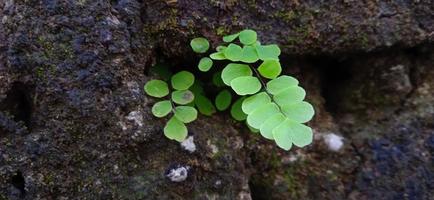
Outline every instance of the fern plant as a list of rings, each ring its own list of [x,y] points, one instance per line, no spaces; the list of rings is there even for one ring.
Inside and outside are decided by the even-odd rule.
[[[164,133],[167,138],[182,142],[188,136],[188,131],[185,124],[193,121],[197,119],[197,110],[193,106],[189,105],[194,99],[194,94],[189,89],[193,84],[195,79],[192,73],[185,71],[181,71],[171,77],[171,85],[173,89],[170,95],[170,98],[158,102],[153,105],[152,110],[153,115],[160,118],[165,117],[171,113],[172,115],[164,127]],[[170,91],[169,86],[165,81],[159,80],[151,80],[146,83],[144,89],[147,94],[152,97],[161,98],[169,96]]]
[[[223,37],[223,40],[226,44],[218,46],[215,53],[210,54],[210,58],[214,60],[225,60],[230,62],[222,69],[221,78],[226,85],[232,88],[235,93],[241,96],[247,96],[240,99],[233,104],[231,111],[232,116],[239,121],[246,120],[249,127],[254,131],[259,131],[262,136],[270,140],[274,140],[279,147],[288,150],[294,145],[299,147],[303,147],[311,143],[313,138],[312,129],[304,124],[312,119],[314,112],[313,106],[304,100],[306,93],[295,78],[285,75],[281,75],[282,69],[279,59],[281,52],[280,48],[276,44],[266,45],[261,45],[257,38],[257,33],[252,30],[243,30],[241,32]]]
[[[191,122],[197,118],[196,106],[200,113],[209,116],[217,111],[223,111],[229,108],[233,118],[238,121],[246,121],[247,126],[254,132],[258,132],[267,139],[274,140],[281,149],[289,150],[293,145],[303,147],[311,143],[313,138],[312,129],[304,124],[312,119],[314,112],[313,106],[304,100],[306,95],[305,90],[299,86],[299,82],[293,77],[285,75],[281,75],[282,69],[279,59],[281,52],[280,48],[275,44],[267,45],[262,45],[258,40],[256,31],[251,30],[243,30],[241,32],[223,37],[224,43],[216,48],[216,52],[211,53],[208,57],[202,57],[198,64],[199,71],[206,72],[212,69],[214,61],[227,61],[226,67],[214,73],[212,81],[216,87],[220,89],[213,104],[210,99],[206,96],[201,82],[196,80],[191,72],[183,71],[172,76],[171,83],[173,91],[169,100],[160,101],[153,106],[152,111],[156,117],[165,117],[172,111],[173,115],[167,123],[164,129],[166,137],[179,141],[185,140],[187,133],[185,123]],[[160,80],[151,80],[145,86],[145,92],[151,96],[161,98],[169,94],[168,84]],[[210,45],[207,39],[201,37],[193,39],[190,44],[194,52],[202,54],[208,51]],[[232,94],[227,88],[228,86],[240,97],[234,101]]]

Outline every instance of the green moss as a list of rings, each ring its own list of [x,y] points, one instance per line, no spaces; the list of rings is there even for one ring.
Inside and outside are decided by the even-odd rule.
[[[238,16],[237,15],[233,15],[232,17],[232,21],[236,22],[237,20],[238,22]]]
[[[287,42],[288,46],[287,47],[295,46],[296,45],[303,44],[305,41],[313,31],[312,25],[309,23],[313,21],[315,15],[318,15],[318,11],[310,10],[304,9],[306,10],[282,10],[275,12],[272,16],[280,21],[287,22],[293,31],[287,38]],[[290,24],[296,19],[298,19],[301,23],[300,25]]]
[[[73,59],[74,57],[73,51],[71,45],[68,43],[59,43],[56,41],[52,41],[49,39],[43,36],[39,36],[37,39],[37,43],[42,49],[44,55],[43,56],[49,61],[55,61],[62,62],[67,59]]]
[[[46,39],[45,37],[41,36],[37,38],[37,42],[43,49],[44,54],[46,58],[51,58],[54,53],[53,48],[54,50],[53,44]]]
[[[229,8],[234,6],[238,4],[238,0],[209,0],[209,3],[214,6],[219,6],[224,5],[224,6]]]
[[[86,4],[87,0],[78,0],[77,3],[77,5],[82,6],[84,6]]]
[[[337,175],[334,171],[330,170],[331,171],[327,171],[326,176],[329,181],[338,181],[339,179],[338,173]]]
[[[294,171],[292,167],[290,167],[286,172],[284,175],[284,179],[286,183],[288,191],[291,194],[292,198],[297,198],[295,197],[301,196],[298,192],[297,186],[297,182],[294,176]]]
[[[42,67],[37,67],[36,70],[36,75],[38,79],[44,79],[45,77],[45,71],[43,67],[41,66]]]
[[[220,36],[226,35],[227,33],[226,29],[224,28],[226,27],[221,26],[216,29],[216,34]]]
[[[155,35],[160,34],[162,30],[177,30],[178,26],[178,13],[179,11],[175,8],[168,8],[170,9],[165,9],[161,14],[161,21],[148,25],[143,28],[143,32],[147,34],[144,35],[150,35],[148,34]]]
[[[294,30],[294,34],[289,36],[287,39],[287,42],[289,46],[293,46],[304,43],[305,41],[308,37],[311,31],[310,32],[310,27],[306,25],[307,26],[296,27]]]
[[[67,59],[72,59],[74,58],[74,54],[73,53],[72,48],[69,44],[61,43],[56,47],[56,50],[58,50],[58,58],[62,60]]]
[[[34,71],[35,69],[34,73],[37,79],[42,82],[44,83],[47,82],[48,78],[48,77],[53,76],[55,75],[56,65],[52,64],[47,64],[35,68]]]
[[[46,174],[45,173],[43,182],[47,185],[54,185],[54,180],[55,182],[54,176],[51,174]]]
[[[195,34],[194,29],[195,31],[194,27],[195,29],[195,24],[193,20],[188,20],[187,22],[187,26],[190,31],[190,32],[193,36]]]
[[[294,19],[296,18],[296,13],[294,11],[290,10],[291,11],[281,10],[283,11],[278,11],[272,14],[273,17],[277,19],[282,20],[285,22],[290,22]]]
[[[358,38],[358,42],[362,48],[366,48],[369,47],[369,38],[367,34],[363,34]]]
[[[247,0],[246,2],[249,8],[257,10],[258,8],[258,6],[256,0]]]
[[[282,165],[280,156],[278,155],[277,154],[274,150],[273,152],[270,156],[269,162],[273,169],[277,169],[281,167],[281,165]]]
[[[295,178],[300,176],[295,173],[301,171],[303,170],[301,169],[306,169],[308,164],[306,162],[300,161],[302,162],[298,162],[290,167],[285,171],[283,175],[286,185],[287,192],[291,195],[291,197],[295,199],[299,199],[301,197],[306,196],[305,191],[303,186],[305,183],[301,180]]]

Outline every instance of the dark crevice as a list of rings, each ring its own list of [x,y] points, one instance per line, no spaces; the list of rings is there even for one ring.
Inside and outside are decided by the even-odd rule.
[[[31,130],[31,126],[32,108],[33,110],[32,101],[32,88],[25,84],[20,82],[17,82],[12,85],[11,89],[7,92],[5,100],[0,103],[0,111],[7,113],[12,116],[14,121],[19,122],[23,122],[27,128],[27,129]]]
[[[356,183],[357,179],[357,175],[362,171],[364,163],[365,163],[367,159],[365,155],[361,152],[358,146],[352,141],[351,140],[350,145],[356,157],[358,157],[358,161],[357,166],[353,169],[352,170],[349,175],[351,177],[352,183]],[[346,197],[349,198],[353,189],[351,188],[346,191],[345,194]]]
[[[175,55],[168,56],[166,51],[163,47],[159,46],[157,46],[155,50],[155,52],[157,56],[157,60],[161,60],[168,64],[172,67],[173,71],[177,71],[183,69],[189,70],[193,73],[200,70],[197,70],[197,65],[199,61],[203,56],[192,52],[187,52],[187,54],[185,55]],[[210,54],[213,50],[211,48],[208,53]],[[222,62],[216,62],[214,64],[224,63]],[[204,75],[203,71],[201,74]],[[214,65],[213,68],[215,67]]]
[[[197,66],[199,62],[203,55],[190,54],[186,56],[174,56],[170,57],[165,54],[163,49],[157,46],[154,50],[155,60],[155,64],[144,71],[144,75],[150,77],[158,79],[170,79],[170,77],[161,77],[159,73],[166,70],[172,75],[176,73],[184,70],[193,73],[197,82],[205,88],[208,88],[205,92],[210,97],[214,96],[219,92],[221,88],[216,87],[212,82],[213,76],[216,72],[220,71],[230,62],[221,61],[213,63],[211,70],[205,73],[198,70]]]
[[[261,180],[262,177],[257,175],[257,173],[252,173],[254,174],[250,175],[248,183],[249,188],[251,197],[252,200],[256,200],[263,199],[262,197],[264,197],[261,195],[265,194],[268,189],[267,188],[267,187],[260,183],[262,182],[257,180]],[[250,152],[249,156],[251,164],[256,163],[257,159],[256,153],[254,152]],[[253,168],[257,168],[256,166],[252,166]]]
[[[14,133],[12,134],[22,135],[28,133],[28,129],[27,128],[24,124],[23,122],[17,122],[13,120],[13,117],[0,111],[0,137],[2,137],[6,135],[6,133]]]
[[[378,16],[380,19],[383,18],[391,18],[399,14],[400,13],[395,12],[393,13],[383,13]]]
[[[269,193],[271,192],[270,187],[273,187],[270,185],[264,185],[261,181],[260,179],[264,177],[252,175],[254,176],[251,176],[249,181],[248,183],[250,191],[251,199],[254,200],[264,200],[269,199],[272,195]]]
[[[409,101],[414,95],[420,85],[418,80],[423,80],[423,75],[420,70],[422,69],[418,66],[422,64],[417,62],[419,60],[430,60],[429,56],[431,55],[428,53],[429,49],[432,49],[433,45],[431,44],[427,44],[429,45],[424,45],[416,47],[405,49],[404,52],[408,55],[411,60],[411,64],[408,68],[408,74],[410,82],[412,87],[411,89],[405,96],[402,100],[400,104],[400,108],[395,111],[395,114],[399,114],[403,111],[404,111]]]
[[[409,73],[409,78],[411,85],[411,89],[405,96],[401,101],[400,103],[400,107],[395,111],[395,114],[400,114],[405,108],[408,101],[413,95],[417,89],[418,88],[417,83],[415,79],[414,75],[416,72],[416,65],[415,67],[413,62],[409,69],[408,75]]]
[[[430,47],[432,50],[432,45],[422,45],[411,48],[406,48],[399,46],[395,46],[392,48],[383,49],[367,53],[357,52],[359,53],[353,53],[333,55],[323,55],[307,56],[302,58],[303,62],[307,62],[319,70],[321,82],[321,94],[325,101],[325,109],[332,114],[340,113],[339,112],[342,107],[342,98],[352,98],[343,96],[347,92],[346,89],[350,89],[352,82],[355,78],[360,77],[362,72],[365,73],[369,71],[369,69],[360,69],[361,66],[356,63],[362,60],[367,60],[371,59],[372,62],[366,62],[366,64],[373,63],[377,57],[380,66],[383,58],[387,58],[388,55],[403,53],[408,56],[411,60],[407,73],[409,77],[412,89],[404,98],[400,108],[402,108],[407,103],[408,99],[412,97],[418,86],[418,82],[416,81],[422,79],[416,76],[423,76],[418,72],[420,63],[415,62],[421,59],[421,56],[428,55],[425,51],[429,51]],[[429,58],[423,58],[422,60],[429,60]],[[395,61],[400,62],[399,57]],[[382,63],[387,65],[388,63]]]
[[[20,193],[21,197],[25,196],[26,193],[25,188],[25,180],[23,176],[21,171],[17,171],[15,174],[15,175],[12,176],[10,181],[13,186],[18,190],[20,191]]]
[[[342,59],[338,59],[333,57],[323,56],[319,56],[317,57],[309,58],[312,65],[319,69],[321,77],[321,90],[322,96],[325,100],[325,107],[328,112],[333,113],[337,113],[339,106],[339,102],[340,95],[337,94],[341,87],[351,81],[353,77],[353,75],[347,61]]]
[[[270,158],[268,154],[265,158],[263,154],[253,151],[248,153],[249,160],[249,164],[254,170],[249,177],[248,185],[249,187],[251,198],[253,200],[262,200],[269,199],[273,196],[272,191],[273,193],[273,187],[272,178],[264,176],[264,172],[267,172],[273,168],[269,164],[265,164],[271,162],[271,159],[276,159],[274,152]]]

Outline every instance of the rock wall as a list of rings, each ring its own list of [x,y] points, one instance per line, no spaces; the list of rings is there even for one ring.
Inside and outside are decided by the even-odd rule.
[[[0,199],[406,199],[429,199],[434,187],[434,52],[432,43],[434,38],[434,3],[430,1],[321,1],[209,0],[110,0],[2,0],[0,7]],[[194,56],[188,45],[190,39],[197,36],[206,36],[215,46],[223,35],[246,27],[257,30],[264,43],[277,43],[284,49],[282,63],[286,68],[286,73],[296,76],[308,92],[308,98],[315,106],[317,115],[310,125],[315,129],[315,142],[308,147],[285,152],[259,136],[251,133],[243,125],[234,122],[227,113],[202,118],[190,126],[189,140],[181,144],[166,139],[162,132],[164,121],[153,118],[149,111],[154,100],[145,96],[141,87],[151,78],[148,68],[160,60],[166,60],[175,71],[183,67],[194,68],[199,58]]]

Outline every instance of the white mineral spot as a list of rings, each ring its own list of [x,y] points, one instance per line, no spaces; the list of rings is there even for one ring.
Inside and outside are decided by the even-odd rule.
[[[12,6],[14,5],[14,0],[9,0],[5,2],[4,6],[4,10],[9,10],[11,7]]]
[[[394,66],[390,68],[390,70],[395,71],[401,71],[405,70],[405,66],[400,64],[395,66]]]
[[[305,159],[305,154],[301,153],[303,152],[299,150],[297,151],[296,151],[292,153],[288,156],[283,156],[281,160],[282,164],[287,164],[285,165],[289,164]]]
[[[128,81],[127,86],[131,92],[135,95],[140,95],[140,87],[138,83],[133,81],[130,82],[129,83]]]
[[[168,174],[165,176],[167,177],[173,182],[181,182],[186,180],[188,176],[188,169],[191,167],[187,166],[185,167],[183,166],[176,168],[170,170]]]
[[[238,199],[243,200],[252,200],[250,192],[244,191],[240,192],[238,195]]]
[[[2,24],[6,24],[6,23],[8,19],[8,17],[7,16],[3,16],[2,20]]]
[[[116,163],[113,167],[113,169],[114,173],[118,174],[120,172],[119,167]]]
[[[290,162],[294,162],[298,160],[298,156],[296,155],[290,155],[288,161]]]
[[[218,147],[216,145],[212,144],[210,140],[209,141],[208,139],[207,144],[210,149],[212,153],[213,154],[217,154],[219,151]]]
[[[125,123],[121,121],[117,123],[119,124],[118,125],[122,128],[123,131],[127,130],[127,127]]]
[[[330,133],[323,136],[325,144],[326,144],[329,149],[329,150],[338,152],[343,146],[343,139],[345,139],[341,136],[337,135],[333,133]]]
[[[191,153],[195,152],[196,150],[196,146],[194,142],[194,137],[192,136],[190,136],[182,142],[181,143],[181,147],[186,150],[190,152]]]
[[[137,125],[141,127],[142,125],[143,127],[143,118],[142,114],[138,111],[133,111],[131,112],[130,112],[128,116],[126,118],[131,121],[134,121]]]
[[[120,22],[118,18],[114,16],[110,16],[112,17],[107,17],[106,20],[107,21],[109,25],[114,26],[120,25]]]

